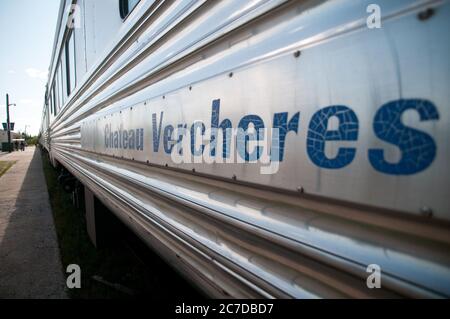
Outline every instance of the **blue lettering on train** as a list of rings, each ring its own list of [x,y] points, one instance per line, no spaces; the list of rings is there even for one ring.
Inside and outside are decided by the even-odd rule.
[[[404,125],[401,120],[402,115],[409,110],[416,111],[420,117],[420,121],[434,121],[439,120],[438,110],[432,102],[421,99],[402,99],[387,103],[380,108],[374,116],[373,129],[375,136],[381,140],[397,147],[401,153],[400,161],[393,163],[386,160],[384,150],[380,148],[368,149],[368,161],[375,170],[381,173],[391,175],[409,175],[418,173],[428,168],[436,157],[437,147],[433,138],[425,132]],[[341,169],[350,165],[356,156],[357,148],[349,146],[338,148],[335,156],[331,158],[326,155],[325,148],[327,142],[338,141],[357,142],[359,132],[359,121],[357,115],[350,107],[342,105],[333,105],[321,109],[314,114],[310,120],[306,136],[306,150],[309,160],[318,167],[331,170]],[[197,156],[204,154],[205,144],[196,142],[195,136],[204,136],[207,128],[202,121],[196,121],[189,126],[185,124],[169,124],[164,127],[164,112],[152,114],[152,121],[153,152],[157,153],[162,148],[166,154],[171,154],[175,144],[180,143],[187,132],[191,134],[190,151],[192,155]],[[249,141],[260,141],[265,138],[261,131],[267,127],[262,118],[254,114],[243,116],[237,127],[236,145],[238,155],[246,162],[260,160],[264,148],[258,144],[250,151],[248,145]],[[274,114],[272,126],[277,133],[272,135],[270,158],[271,162],[281,162],[285,159],[286,139],[289,134],[299,135],[301,112],[293,114],[282,112]],[[221,100],[217,99],[212,102],[210,146],[210,156],[217,156],[217,141],[222,133],[222,157],[227,160],[230,156],[232,137],[231,131],[233,124],[230,119],[220,117]],[[105,126],[105,148],[144,151],[144,128],[127,130],[122,128],[113,131],[110,123]],[[330,129],[331,118],[338,121],[337,128]],[[250,125],[254,128],[254,133],[248,133]],[[180,147],[178,151],[180,155],[184,150]]]
[[[211,156],[215,157],[216,153],[216,148],[217,138],[219,130],[223,131],[224,136],[223,141],[223,151],[222,158],[230,158],[231,138],[231,133],[230,129],[232,128],[232,122],[228,119],[224,119],[219,125],[220,111],[220,100],[213,100],[212,106],[211,129],[212,133],[211,140]]]
[[[340,148],[335,158],[328,158],[325,154],[325,145],[326,141],[357,141],[359,126],[357,117],[353,110],[345,106],[336,105],[338,106],[330,106],[323,109],[314,114],[310,122],[307,140],[307,150],[309,157],[313,163],[322,168],[333,169],[340,169],[350,164],[356,156],[356,148]],[[337,117],[339,121],[339,128],[336,130],[328,130],[328,120],[333,117]]]
[[[199,156],[203,154],[205,146],[203,144],[196,148],[195,142],[195,138],[196,134],[200,128],[201,134],[201,135],[205,135],[206,128],[203,122],[196,121],[191,127],[190,136],[191,134],[191,151],[192,155],[197,156]]]
[[[424,132],[404,126],[401,121],[401,117],[406,110],[413,110],[419,113],[420,121],[438,120],[439,116],[438,112],[434,104],[426,100],[416,99],[404,99],[388,103],[382,106],[376,114],[374,119],[373,128],[376,136],[382,140],[398,147],[402,153],[400,161],[396,163],[388,163],[384,157],[384,151],[381,149],[373,149],[369,150],[369,160],[372,166],[378,171],[386,174],[395,175],[411,175],[424,170],[431,165],[436,155],[436,145],[434,139]]]
[[[113,130],[111,124],[107,124],[105,127],[104,134],[105,147],[111,149],[118,149],[131,150],[144,151],[144,128],[132,129],[124,129],[121,125],[117,130]]]
[[[300,118],[300,112],[298,112],[292,116],[292,117],[289,121],[289,115],[287,111],[283,113],[278,113],[274,114],[273,127],[279,135],[272,138],[278,138],[278,143],[272,143],[272,145],[278,145],[272,149],[271,158],[271,162],[283,162],[284,158],[285,143],[288,132],[293,132],[298,135],[299,124]],[[275,148],[278,146],[278,149]]]
[[[241,158],[245,159],[246,162],[259,160],[262,154],[262,146],[256,146],[252,153],[248,153],[248,143],[251,141],[261,141],[263,138],[262,133],[265,126],[263,120],[259,116],[255,115],[247,115],[241,119],[238,125],[239,130],[237,136],[237,149],[239,154]],[[253,125],[256,132],[252,134],[253,133],[248,133],[248,129],[251,123]]]

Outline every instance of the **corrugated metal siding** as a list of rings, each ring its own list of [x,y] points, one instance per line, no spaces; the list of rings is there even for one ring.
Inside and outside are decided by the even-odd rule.
[[[447,226],[395,214],[387,214],[375,209],[320,199],[306,195],[294,195],[204,176],[83,150],[81,146],[81,126],[83,121],[124,108],[232,70],[239,70],[290,52],[301,43],[306,47],[325,40],[315,36],[340,37],[339,33],[330,35],[318,27],[303,39],[288,39],[291,44],[274,41],[271,36],[283,22],[295,20],[303,12],[321,3],[316,1],[143,1],[119,30],[116,40],[92,66],[57,118],[50,125],[50,137],[44,134],[44,143],[49,143],[52,156],[73,173],[141,237],[207,292],[217,297],[292,297],[296,298],[335,297],[399,297],[442,297],[450,295],[450,261],[448,253],[450,238]],[[374,263],[383,265],[382,289],[366,289],[366,266]],[[238,49],[255,47],[257,42],[272,41],[251,56],[232,56]],[[226,65],[220,64],[221,57],[228,57]]]

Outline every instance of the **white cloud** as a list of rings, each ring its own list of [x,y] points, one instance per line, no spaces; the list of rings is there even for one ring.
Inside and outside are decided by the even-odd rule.
[[[16,73],[15,70],[10,70],[9,69],[8,74],[15,74]]]
[[[38,69],[33,68],[29,68],[25,70],[25,71],[29,77],[34,78],[43,79],[41,80],[45,80],[47,79],[48,71],[42,71]]]

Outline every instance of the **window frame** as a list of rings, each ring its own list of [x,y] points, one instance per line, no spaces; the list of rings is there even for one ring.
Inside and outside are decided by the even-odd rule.
[[[128,17],[138,5],[140,1],[141,0],[137,0],[136,4],[130,9],[129,6],[129,1],[131,0],[119,0],[119,14],[123,21],[125,21]]]
[[[45,114],[46,113],[50,110],[51,112],[53,105],[52,107],[51,91],[51,89],[48,93],[47,97],[46,106],[45,112],[44,115],[45,118]]]
[[[56,106],[57,101],[56,103],[55,87],[55,81],[53,81],[51,92],[52,98],[51,96],[53,103],[52,101],[53,109],[52,111],[55,116],[57,115]]]
[[[67,97],[75,90],[77,83],[76,70],[75,41],[75,33],[71,30],[65,41],[65,49],[64,47],[65,55],[66,79],[66,83]],[[71,64],[73,62],[73,69],[72,71]]]
[[[62,56],[59,61],[58,70],[59,90],[60,100],[60,104],[58,110],[58,112],[64,106],[65,102],[65,98],[66,98],[65,94],[66,90],[64,89],[65,85],[63,67],[63,62]]]
[[[61,107],[62,102],[61,89],[60,61],[59,60],[56,68],[54,84],[54,88],[56,100],[55,107],[55,114],[58,112]]]

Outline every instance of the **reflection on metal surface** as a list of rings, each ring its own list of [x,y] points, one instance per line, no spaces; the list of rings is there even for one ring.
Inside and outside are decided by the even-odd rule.
[[[114,41],[91,67],[57,116],[44,116],[42,141],[53,159],[66,167],[101,199],[113,212],[180,271],[211,295],[219,297],[311,298],[322,297],[450,297],[450,235],[448,227],[450,205],[446,193],[450,185],[448,134],[448,59],[450,44],[442,40],[449,25],[450,6],[448,1],[381,1],[384,26],[380,29],[367,29],[365,15],[369,1],[196,1],[155,2],[143,0],[128,18]],[[176,127],[191,129],[259,126],[280,128],[279,169],[275,174],[260,174],[260,164],[240,163],[236,164],[172,163],[171,153]],[[382,289],[367,289],[367,265],[378,264],[382,271]],[[427,21],[417,20],[416,13],[432,6],[438,13]],[[225,154],[223,137],[206,138],[217,142],[216,157]],[[419,218],[425,206],[432,210],[436,222]],[[274,145],[269,137],[267,148]]]

